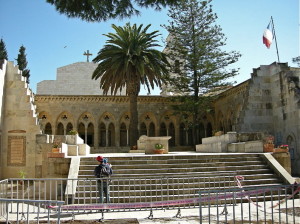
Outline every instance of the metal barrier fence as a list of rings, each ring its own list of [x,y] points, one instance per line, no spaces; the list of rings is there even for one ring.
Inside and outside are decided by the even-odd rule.
[[[202,174],[197,176],[193,175],[173,176],[165,177],[111,178],[110,183],[110,203],[113,208],[110,210],[117,211],[148,210],[153,207],[158,207],[161,209],[181,206],[183,208],[190,208],[198,206],[198,202],[190,202],[185,204],[180,202],[174,205],[160,203],[160,207],[155,205],[154,202],[166,202],[174,200],[180,200],[190,198],[198,198],[198,194],[199,190],[231,188],[235,186],[234,173],[224,173],[222,177],[204,177]],[[83,205],[100,204],[98,188],[101,188],[106,179],[60,179],[9,179],[7,185],[7,198],[14,199],[39,200],[45,200],[64,201],[66,205],[78,204]],[[87,211],[92,212],[93,209],[82,207],[75,209],[66,209],[62,212],[80,212]],[[76,192],[68,189],[74,189],[75,187],[68,187],[67,183],[76,186]],[[38,209],[32,206],[30,212],[36,212]],[[137,206],[126,206],[129,204],[140,204]],[[10,212],[16,212],[11,205]],[[25,206],[21,212],[28,212]],[[48,212],[46,208],[44,211],[39,212]],[[100,211],[96,207],[95,211]]]
[[[31,218],[29,217],[31,209],[29,208],[34,208],[38,211],[35,212],[36,216],[37,214],[36,221],[38,224],[40,220],[41,210],[47,211],[47,220],[49,224],[50,222],[50,211],[54,211],[50,208],[50,205],[54,205],[57,207],[56,211],[57,215],[57,219],[56,223],[60,223],[60,217],[61,205],[65,203],[62,201],[41,200],[37,200],[15,199],[8,199],[0,198],[0,202],[1,204],[5,204],[5,213],[4,217],[6,221],[8,224],[10,219],[9,214],[9,207],[13,208],[14,211],[15,209],[16,215],[11,219],[19,223],[24,220],[24,222],[29,223]]]
[[[300,223],[300,199],[299,194],[300,188],[300,184],[295,184],[293,185],[282,185],[262,187],[250,188],[221,189],[217,189],[199,192],[199,211],[200,223],[278,223]]]
[[[8,181],[6,178],[5,180],[1,180],[0,183],[0,198],[7,198],[7,187]],[[6,214],[6,210],[5,207],[6,209],[5,203],[4,203],[0,201],[0,217],[2,216],[3,218]]]

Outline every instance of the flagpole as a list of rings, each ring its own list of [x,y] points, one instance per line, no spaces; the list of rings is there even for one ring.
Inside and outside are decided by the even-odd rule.
[[[278,63],[280,63],[279,54],[278,49],[276,36],[274,24],[272,15],[271,18],[271,19],[273,31],[273,35],[275,39],[276,48],[278,60]]]

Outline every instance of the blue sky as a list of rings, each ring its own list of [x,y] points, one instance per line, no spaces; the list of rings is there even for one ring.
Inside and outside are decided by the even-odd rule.
[[[159,25],[168,23],[167,9],[160,12],[149,9],[143,9],[141,16],[120,20],[110,20],[105,22],[95,23],[84,22],[79,19],[69,18],[56,12],[55,7],[42,0],[0,0],[0,36],[5,42],[10,62],[17,58],[20,46],[25,45],[27,55],[28,67],[31,71],[30,88],[35,92],[37,83],[43,80],[56,80],[56,68],[77,62],[86,61],[86,57],[82,55],[87,49],[93,54],[91,59],[95,57],[97,53],[105,43],[105,37],[101,35],[112,31],[111,24],[123,25],[127,22],[147,25],[152,23],[151,30],[159,30],[162,35],[161,38],[166,38],[167,34],[166,30]],[[227,39],[226,51],[237,50],[243,55],[233,67],[240,68],[240,74],[234,78],[235,82],[240,83],[250,78],[252,69],[264,65],[270,64],[277,60],[275,42],[269,50],[262,44],[262,35],[272,16],[274,20],[278,46],[280,62],[288,62],[290,66],[297,66],[291,62],[293,57],[299,56],[299,0],[212,0],[213,11],[219,16],[217,23],[221,26]],[[160,92],[157,89],[150,94],[156,95]],[[142,94],[146,93],[143,89]]]

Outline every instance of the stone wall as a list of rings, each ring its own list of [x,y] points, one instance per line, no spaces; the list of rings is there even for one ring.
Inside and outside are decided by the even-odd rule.
[[[96,80],[92,80],[92,74],[98,65],[92,62],[78,62],[73,64],[61,67],[57,69],[57,75],[56,80],[46,80],[42,81],[37,84],[37,94],[40,95],[103,95],[103,91],[100,89],[99,84],[100,79]],[[125,88],[120,92],[116,95],[125,95]]]
[[[26,80],[22,75],[21,71],[19,71],[17,66],[14,66],[13,62],[7,62],[5,77],[5,85],[1,89],[3,92],[3,104],[1,122],[1,130],[2,134],[1,145],[1,154],[2,174],[0,178],[15,177],[19,177],[19,171],[22,170],[26,172],[28,177],[35,177],[36,171],[36,152],[35,135],[40,133],[40,128],[36,114],[34,103],[33,95],[26,82]]]
[[[225,127],[229,127],[228,123],[231,122],[234,130],[240,133],[247,132],[261,132],[265,134],[274,136],[275,140],[275,146],[283,144],[289,145],[290,149],[292,164],[292,171],[294,175],[300,175],[300,112],[300,89],[299,85],[300,69],[288,67],[285,63],[274,63],[270,65],[263,65],[256,69],[254,69],[250,80],[247,81],[247,86],[241,91],[236,94],[227,94],[234,92],[239,86],[233,88],[223,93],[215,103],[215,119],[217,128]]]
[[[2,119],[3,113],[2,115],[3,107],[4,102],[3,101],[4,89],[6,73],[6,69],[7,61],[5,60],[0,60],[0,179],[2,175],[2,167],[3,165],[1,161],[3,156],[1,152],[2,152],[2,137],[3,139],[2,132]]]

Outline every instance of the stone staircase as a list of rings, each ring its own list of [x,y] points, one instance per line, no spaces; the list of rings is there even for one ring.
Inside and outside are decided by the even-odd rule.
[[[162,155],[144,155],[113,157],[108,157],[109,161],[113,166],[114,172],[110,189],[111,203],[149,202],[193,198],[199,197],[199,191],[215,189],[238,188],[234,177],[237,175],[244,177],[243,186],[257,188],[263,186],[274,186],[285,182],[277,176],[268,165],[261,154],[223,154],[207,155],[194,153],[190,155],[172,155],[168,154]],[[98,203],[98,194],[93,174],[93,171],[97,163],[94,157],[90,158],[81,158],[79,169],[78,178],[84,178],[84,180],[79,180],[74,200],[75,204],[85,204]],[[273,199],[276,196],[272,195]],[[265,195],[266,198],[270,196]]]

